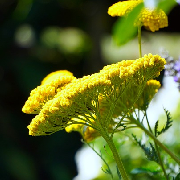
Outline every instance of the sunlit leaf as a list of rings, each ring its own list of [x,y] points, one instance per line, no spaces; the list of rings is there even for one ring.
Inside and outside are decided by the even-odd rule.
[[[126,43],[131,39],[132,39],[137,32],[137,27],[134,26],[134,23],[141,10],[144,6],[144,3],[141,3],[133,9],[128,15],[129,16],[119,18],[115,24],[113,28],[113,37],[117,45],[121,46],[122,45]]]
[[[177,4],[178,3],[174,0],[163,0],[158,3],[158,8],[163,10],[164,11],[168,14]]]

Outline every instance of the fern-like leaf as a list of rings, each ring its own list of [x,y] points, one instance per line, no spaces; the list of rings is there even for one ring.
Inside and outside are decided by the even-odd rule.
[[[172,126],[172,123],[173,121],[169,111],[165,109],[163,110],[165,111],[167,120],[166,121],[166,125],[160,130],[162,131],[158,131],[157,127],[158,129],[158,120],[156,123],[157,125],[155,125],[155,129],[156,127],[155,132],[156,137],[165,132]]]
[[[138,140],[136,136],[132,134],[133,137],[136,142],[141,148],[144,152],[148,160],[153,161],[154,161],[159,164],[159,160],[158,155],[155,149],[155,148],[152,143],[148,143],[150,144],[150,147],[147,147],[146,145],[141,142],[141,140]]]
[[[158,125],[159,121],[158,120],[155,124],[154,131],[156,138],[158,135]]]
[[[113,175],[111,170],[108,164],[104,158],[103,159],[102,155],[101,150],[99,154],[96,150],[95,150],[93,146],[90,146],[90,144],[86,143],[96,154],[100,157],[107,167],[108,168],[104,169],[101,167],[102,171],[105,173],[110,175],[113,180]]]

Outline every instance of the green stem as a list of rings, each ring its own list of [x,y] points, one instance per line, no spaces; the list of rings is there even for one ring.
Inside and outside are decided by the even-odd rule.
[[[124,180],[129,180],[128,176],[126,172],[122,161],[119,154],[118,153],[118,152],[113,141],[113,137],[112,139],[107,132],[103,129],[103,126],[101,129],[101,134],[102,136],[105,140],[109,146],[110,150],[111,149],[114,159],[117,164],[117,166],[123,179]]]
[[[155,134],[153,134],[149,131],[138,121],[134,119],[131,119],[133,123],[134,123],[140,128],[148,135],[155,141],[155,144],[156,142],[158,146],[159,145],[166,153],[170,155],[172,159],[174,159],[180,166],[180,159],[173,153],[165,146],[153,135]]]
[[[154,142],[158,155],[159,159],[159,163],[160,163],[162,169],[165,176],[166,180],[170,180],[169,179],[167,175],[166,171],[164,167],[160,153],[159,148],[155,142],[154,140]]]
[[[159,149],[156,142],[155,141],[154,139],[154,143],[158,154],[159,160],[160,165],[162,169],[166,179],[167,180],[169,179],[166,173],[166,171],[163,164]],[[147,115],[146,111],[145,114],[145,115],[148,126],[151,133],[153,133],[152,129],[151,129]]]
[[[139,51],[139,56],[141,59],[142,55],[141,44],[141,26],[138,26],[138,37]]]
[[[123,116],[122,117],[120,121],[119,123],[118,121],[118,123],[115,127],[111,135],[112,138],[115,131],[116,131],[125,117],[129,112],[130,110],[138,100],[140,97],[143,91],[146,84],[146,81],[144,81],[144,84],[143,82],[142,87],[141,85],[138,91],[138,93],[133,103],[129,109],[127,109],[127,110]]]

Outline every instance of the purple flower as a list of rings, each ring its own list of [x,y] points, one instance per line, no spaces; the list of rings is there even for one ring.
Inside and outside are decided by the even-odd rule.
[[[177,82],[178,82],[178,77],[176,76],[174,76],[174,81]]]
[[[163,49],[161,51],[161,56],[165,58],[166,59],[165,72],[165,76],[172,76],[174,77],[174,81],[178,83],[178,88],[180,92],[180,55],[178,60],[174,60],[174,59],[171,55],[170,57],[168,52],[169,51],[167,51]],[[179,4],[180,2],[180,0],[179,0]]]
[[[174,81],[176,82],[180,82],[180,71],[179,73],[178,71],[174,77]]]
[[[179,60],[175,62],[174,67],[174,68],[178,73],[180,70],[180,57]]]
[[[174,81],[180,83],[180,58],[179,56],[179,60],[175,61],[174,63],[174,67],[173,67],[175,71],[174,76]]]

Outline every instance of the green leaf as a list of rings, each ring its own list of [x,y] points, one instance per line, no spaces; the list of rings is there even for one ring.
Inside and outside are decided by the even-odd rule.
[[[158,155],[155,149],[155,148],[152,143],[148,143],[150,144],[150,147],[148,147],[144,144],[140,141],[142,140],[138,140],[136,136],[132,134],[133,137],[136,142],[141,148],[144,152],[148,160],[153,161],[159,164],[159,160]]]
[[[117,45],[120,46],[126,43],[131,39],[132,39],[137,32],[137,27],[134,26],[134,23],[138,16],[142,8],[144,7],[144,3],[141,3],[135,7],[128,15],[129,16],[122,17],[118,19],[113,28],[113,37]]]
[[[113,175],[111,170],[108,164],[104,158],[103,159],[102,155],[101,150],[99,154],[96,150],[95,150],[93,146],[90,146],[90,144],[83,142],[86,144],[100,157],[107,167],[107,169],[103,169],[101,166],[101,168],[103,172],[110,175],[113,180]]]
[[[174,0],[161,0],[158,4],[158,8],[163,10],[164,11],[168,14],[177,4],[178,3]]]
[[[173,123],[172,118],[169,111],[165,109],[164,110],[166,114],[166,119],[167,117],[166,125],[160,130],[162,131],[157,131],[157,135],[159,135],[165,132],[172,126],[172,121]]]
[[[156,138],[158,135],[158,125],[159,121],[158,120],[155,124],[154,131]]]

